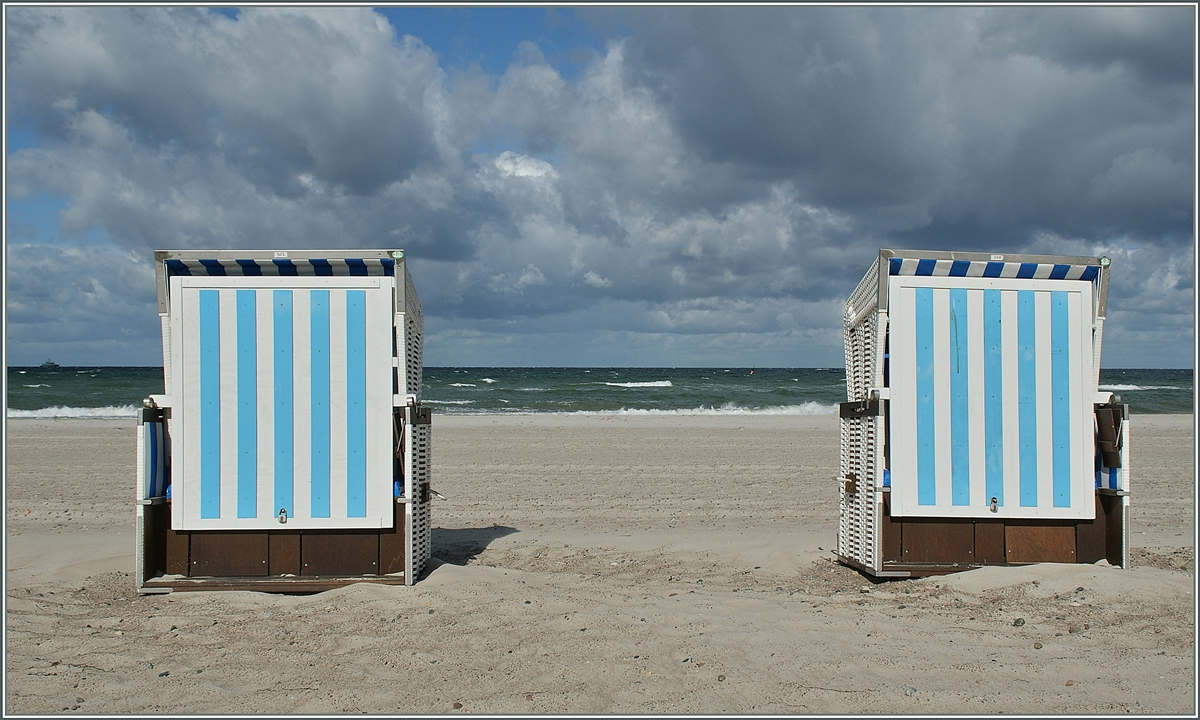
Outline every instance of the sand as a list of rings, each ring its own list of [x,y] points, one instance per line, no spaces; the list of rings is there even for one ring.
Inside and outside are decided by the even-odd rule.
[[[217,591],[139,597],[133,584],[135,423],[103,420],[8,420],[7,429],[6,713],[743,713],[1196,713],[1193,417],[1134,416],[1131,437],[1133,570],[1085,564],[987,568],[945,577],[875,583],[832,560],[836,523],[837,420],[833,417],[434,417],[433,487],[449,499],[434,505],[434,562],[413,588],[361,584],[309,596]]]

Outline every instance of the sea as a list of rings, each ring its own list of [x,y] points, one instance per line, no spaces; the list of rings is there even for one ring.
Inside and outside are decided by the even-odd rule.
[[[837,413],[837,403],[845,400],[845,371],[840,368],[640,368],[424,367],[422,400],[441,415],[486,414],[729,415],[816,415]],[[162,367],[104,367],[8,367],[7,372],[7,418],[134,418],[144,398],[164,391]],[[1101,369],[1100,390],[1114,392],[1130,405],[1132,413],[1159,414],[1193,413],[1193,371],[1189,369]]]

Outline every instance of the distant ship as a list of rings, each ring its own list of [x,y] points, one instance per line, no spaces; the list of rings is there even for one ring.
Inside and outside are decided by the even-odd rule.
[[[58,364],[49,359],[48,359],[38,367],[39,369],[50,370],[55,370],[61,368]]]

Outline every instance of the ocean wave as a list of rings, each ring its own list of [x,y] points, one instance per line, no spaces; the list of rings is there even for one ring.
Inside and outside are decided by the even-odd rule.
[[[422,404],[441,405],[464,405],[473,404],[475,400],[434,400],[426,399],[422,400]]]
[[[1113,385],[1099,385],[1098,389],[1104,391],[1134,391],[1157,390],[1186,390],[1187,388],[1172,386],[1142,386],[1126,384],[1115,384]]]
[[[673,387],[672,381],[667,380],[661,381],[631,382],[624,383],[606,382],[604,384],[608,386],[631,388],[654,387]]]
[[[810,401],[799,405],[775,406],[763,408],[746,408],[729,402],[719,407],[705,406],[689,409],[630,409],[624,408],[614,411],[601,411],[593,414],[640,416],[660,415],[665,416],[687,416],[768,415],[777,416],[820,415],[837,414],[838,405],[828,405]]]
[[[451,410],[449,414],[468,415],[480,415],[495,414],[529,416],[721,416],[812,416],[837,414],[839,408],[835,403],[830,405],[814,402],[808,402],[801,405],[778,406],[762,408],[747,408],[728,403],[719,407],[705,406],[688,409],[653,409],[623,408],[615,410],[544,411],[525,409],[475,408]]]
[[[483,378],[479,381],[489,384],[492,384],[496,382],[498,382],[494,379],[490,378]]]
[[[137,417],[137,406],[131,405],[123,406],[91,407],[79,407],[59,406],[34,410],[7,409],[7,419],[41,419],[64,418],[123,419]]]
[[[476,384],[472,383],[451,383],[449,387],[476,387]]]
[[[24,384],[23,386],[28,388],[51,387],[49,384]]]

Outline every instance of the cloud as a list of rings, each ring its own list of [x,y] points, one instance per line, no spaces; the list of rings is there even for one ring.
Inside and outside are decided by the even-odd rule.
[[[25,212],[10,213],[9,342],[20,353],[52,336],[85,345],[120,337],[126,327],[155,327],[151,301],[108,282],[143,283],[153,248],[401,247],[407,251],[425,311],[431,364],[458,364],[500,348],[517,364],[592,362],[594,356],[634,365],[678,351],[679,364],[716,363],[722,352],[752,365],[840,363],[840,306],[882,247],[1111,255],[1114,261],[1109,338],[1121,338],[1125,363],[1156,364],[1164,341],[1187,364],[1193,280],[1194,97],[1190,8],[973,8],[700,7],[579,9],[608,41],[567,76],[532,41],[519,44],[501,75],[446,64],[420,37],[401,34],[370,8],[246,7],[235,20],[197,7],[9,7],[6,68],[8,124],[37,139],[7,156],[9,208],[58,207],[52,232]],[[62,270],[31,272],[14,285],[13,272],[57,265],[99,275],[95,286],[54,285]],[[141,275],[121,275],[121,262],[142,267]],[[52,313],[58,301],[74,303],[71,312]]]
[[[1155,200],[1156,208],[1188,204],[1192,138],[1191,35],[1168,24],[1190,25],[1190,8],[1164,13],[1085,8],[1029,9],[922,8],[674,8],[620,15],[637,28],[625,49],[628,79],[654,92],[691,149],[706,158],[794,184],[804,202],[837,208],[884,232],[918,231],[935,224],[972,223],[1089,234],[1110,232],[1114,222],[1138,224],[1130,229],[1154,234],[1190,232],[1191,218],[1136,212],[1123,193],[1138,188],[1131,177],[1117,185],[1118,205],[1092,192],[1093,181],[1123,155],[1149,153],[1161,159],[1144,179],[1166,191]],[[1132,31],[1117,30],[1132,17]]]
[[[584,282],[589,285],[596,288],[604,288],[612,286],[612,281],[599,275],[594,271],[588,271],[584,276]]]

